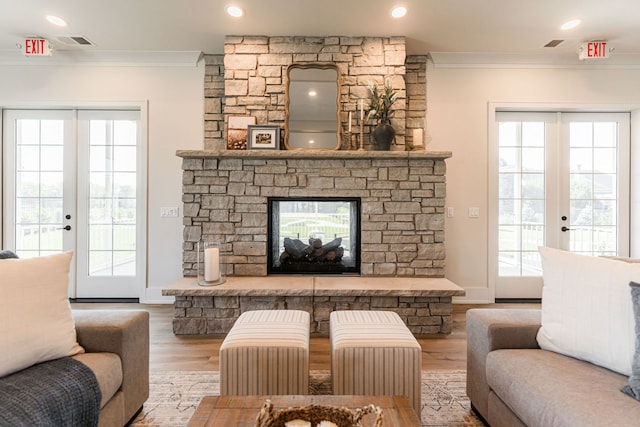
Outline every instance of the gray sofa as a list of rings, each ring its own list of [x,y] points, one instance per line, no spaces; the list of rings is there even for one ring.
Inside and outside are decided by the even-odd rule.
[[[97,377],[102,395],[99,423],[100,427],[121,427],[127,424],[141,409],[149,394],[149,313],[145,311],[133,310],[73,310],[78,342],[87,352],[72,357],[90,367]]]
[[[540,310],[518,309],[472,309],[467,312],[467,393],[474,409],[491,427],[538,426],[543,427],[566,426],[614,426],[619,427],[640,425],[640,403],[618,390],[628,382],[628,377],[586,362],[539,348],[535,337],[540,327]]]

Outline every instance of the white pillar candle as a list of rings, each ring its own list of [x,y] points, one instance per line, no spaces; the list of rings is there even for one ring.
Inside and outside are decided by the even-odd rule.
[[[362,121],[364,118],[364,107],[363,109],[364,100],[362,99],[360,99],[360,120]]]
[[[423,129],[414,129],[413,132],[413,146],[418,147],[422,147],[423,145]]]
[[[220,271],[219,252],[219,248],[205,248],[204,253],[204,280],[208,282],[220,280]]]
[[[348,115],[348,132],[351,133],[352,129],[352,112],[350,111]]]

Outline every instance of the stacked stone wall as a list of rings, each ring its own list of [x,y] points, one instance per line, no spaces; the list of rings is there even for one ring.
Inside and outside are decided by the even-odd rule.
[[[446,168],[444,159],[412,157],[385,158],[383,152],[378,158],[327,158],[321,157],[293,158],[227,157],[217,158],[183,158],[183,209],[184,215],[183,272],[186,277],[197,275],[196,255],[197,243],[201,238],[222,242],[227,276],[267,276],[268,227],[267,197],[361,197],[361,276],[398,276],[444,277],[445,245],[444,217],[446,189],[445,176]]]
[[[261,297],[225,296],[177,296],[174,305],[173,332],[178,335],[187,334],[223,334],[229,331],[241,313],[251,310],[266,309],[293,309],[306,311],[311,314],[310,332],[325,335],[329,333],[329,316],[332,311],[343,310],[381,310],[397,312],[413,334],[449,334],[452,329],[452,297],[393,297],[371,296],[270,296]]]
[[[337,66],[340,74],[341,138],[341,149],[349,149],[357,144],[356,135],[359,131],[359,100],[369,98],[368,84],[373,83],[380,86],[387,80],[399,95],[392,122],[397,134],[392,150],[405,150],[405,141],[413,136],[408,130],[423,127],[426,107],[426,56],[406,56],[404,37],[296,37],[226,36],[224,55],[205,55],[205,149],[218,150],[225,149],[226,125],[229,115],[255,116],[257,124],[277,124],[284,128],[285,118],[287,68],[294,63],[331,63]],[[370,136],[374,123],[370,120],[365,127],[365,147],[369,146]],[[353,138],[348,139],[348,112],[352,113]]]

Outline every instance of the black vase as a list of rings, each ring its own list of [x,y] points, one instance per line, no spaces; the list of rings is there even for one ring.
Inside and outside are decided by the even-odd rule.
[[[374,130],[372,134],[373,150],[378,151],[386,151],[390,150],[391,144],[395,137],[396,133],[394,128],[390,124],[386,123],[380,123]]]

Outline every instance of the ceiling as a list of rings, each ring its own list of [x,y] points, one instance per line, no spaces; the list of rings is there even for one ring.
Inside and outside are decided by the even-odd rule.
[[[49,39],[56,52],[77,51],[74,55],[108,55],[114,52],[187,52],[224,53],[224,35],[299,35],[320,36],[335,35],[406,36],[408,54],[447,53],[451,55],[525,55],[541,57],[569,57],[577,59],[577,48],[582,41],[605,40],[615,49],[611,58],[640,58],[640,1],[632,0],[410,0],[389,1],[385,0],[165,0],[0,0],[0,56],[21,55],[18,47],[26,36],[39,36]],[[67,36],[83,36],[95,45],[88,47],[73,46],[58,40]],[[243,18],[232,18],[225,13],[224,6],[232,3],[241,6],[247,12]],[[408,15],[396,20],[390,16],[390,8],[398,3],[407,7]],[[45,15],[58,15],[68,22],[67,28],[56,27],[45,20]],[[570,31],[559,30],[562,23],[575,18],[582,19],[582,25]],[[554,39],[566,40],[555,48],[544,48],[545,44]]]

